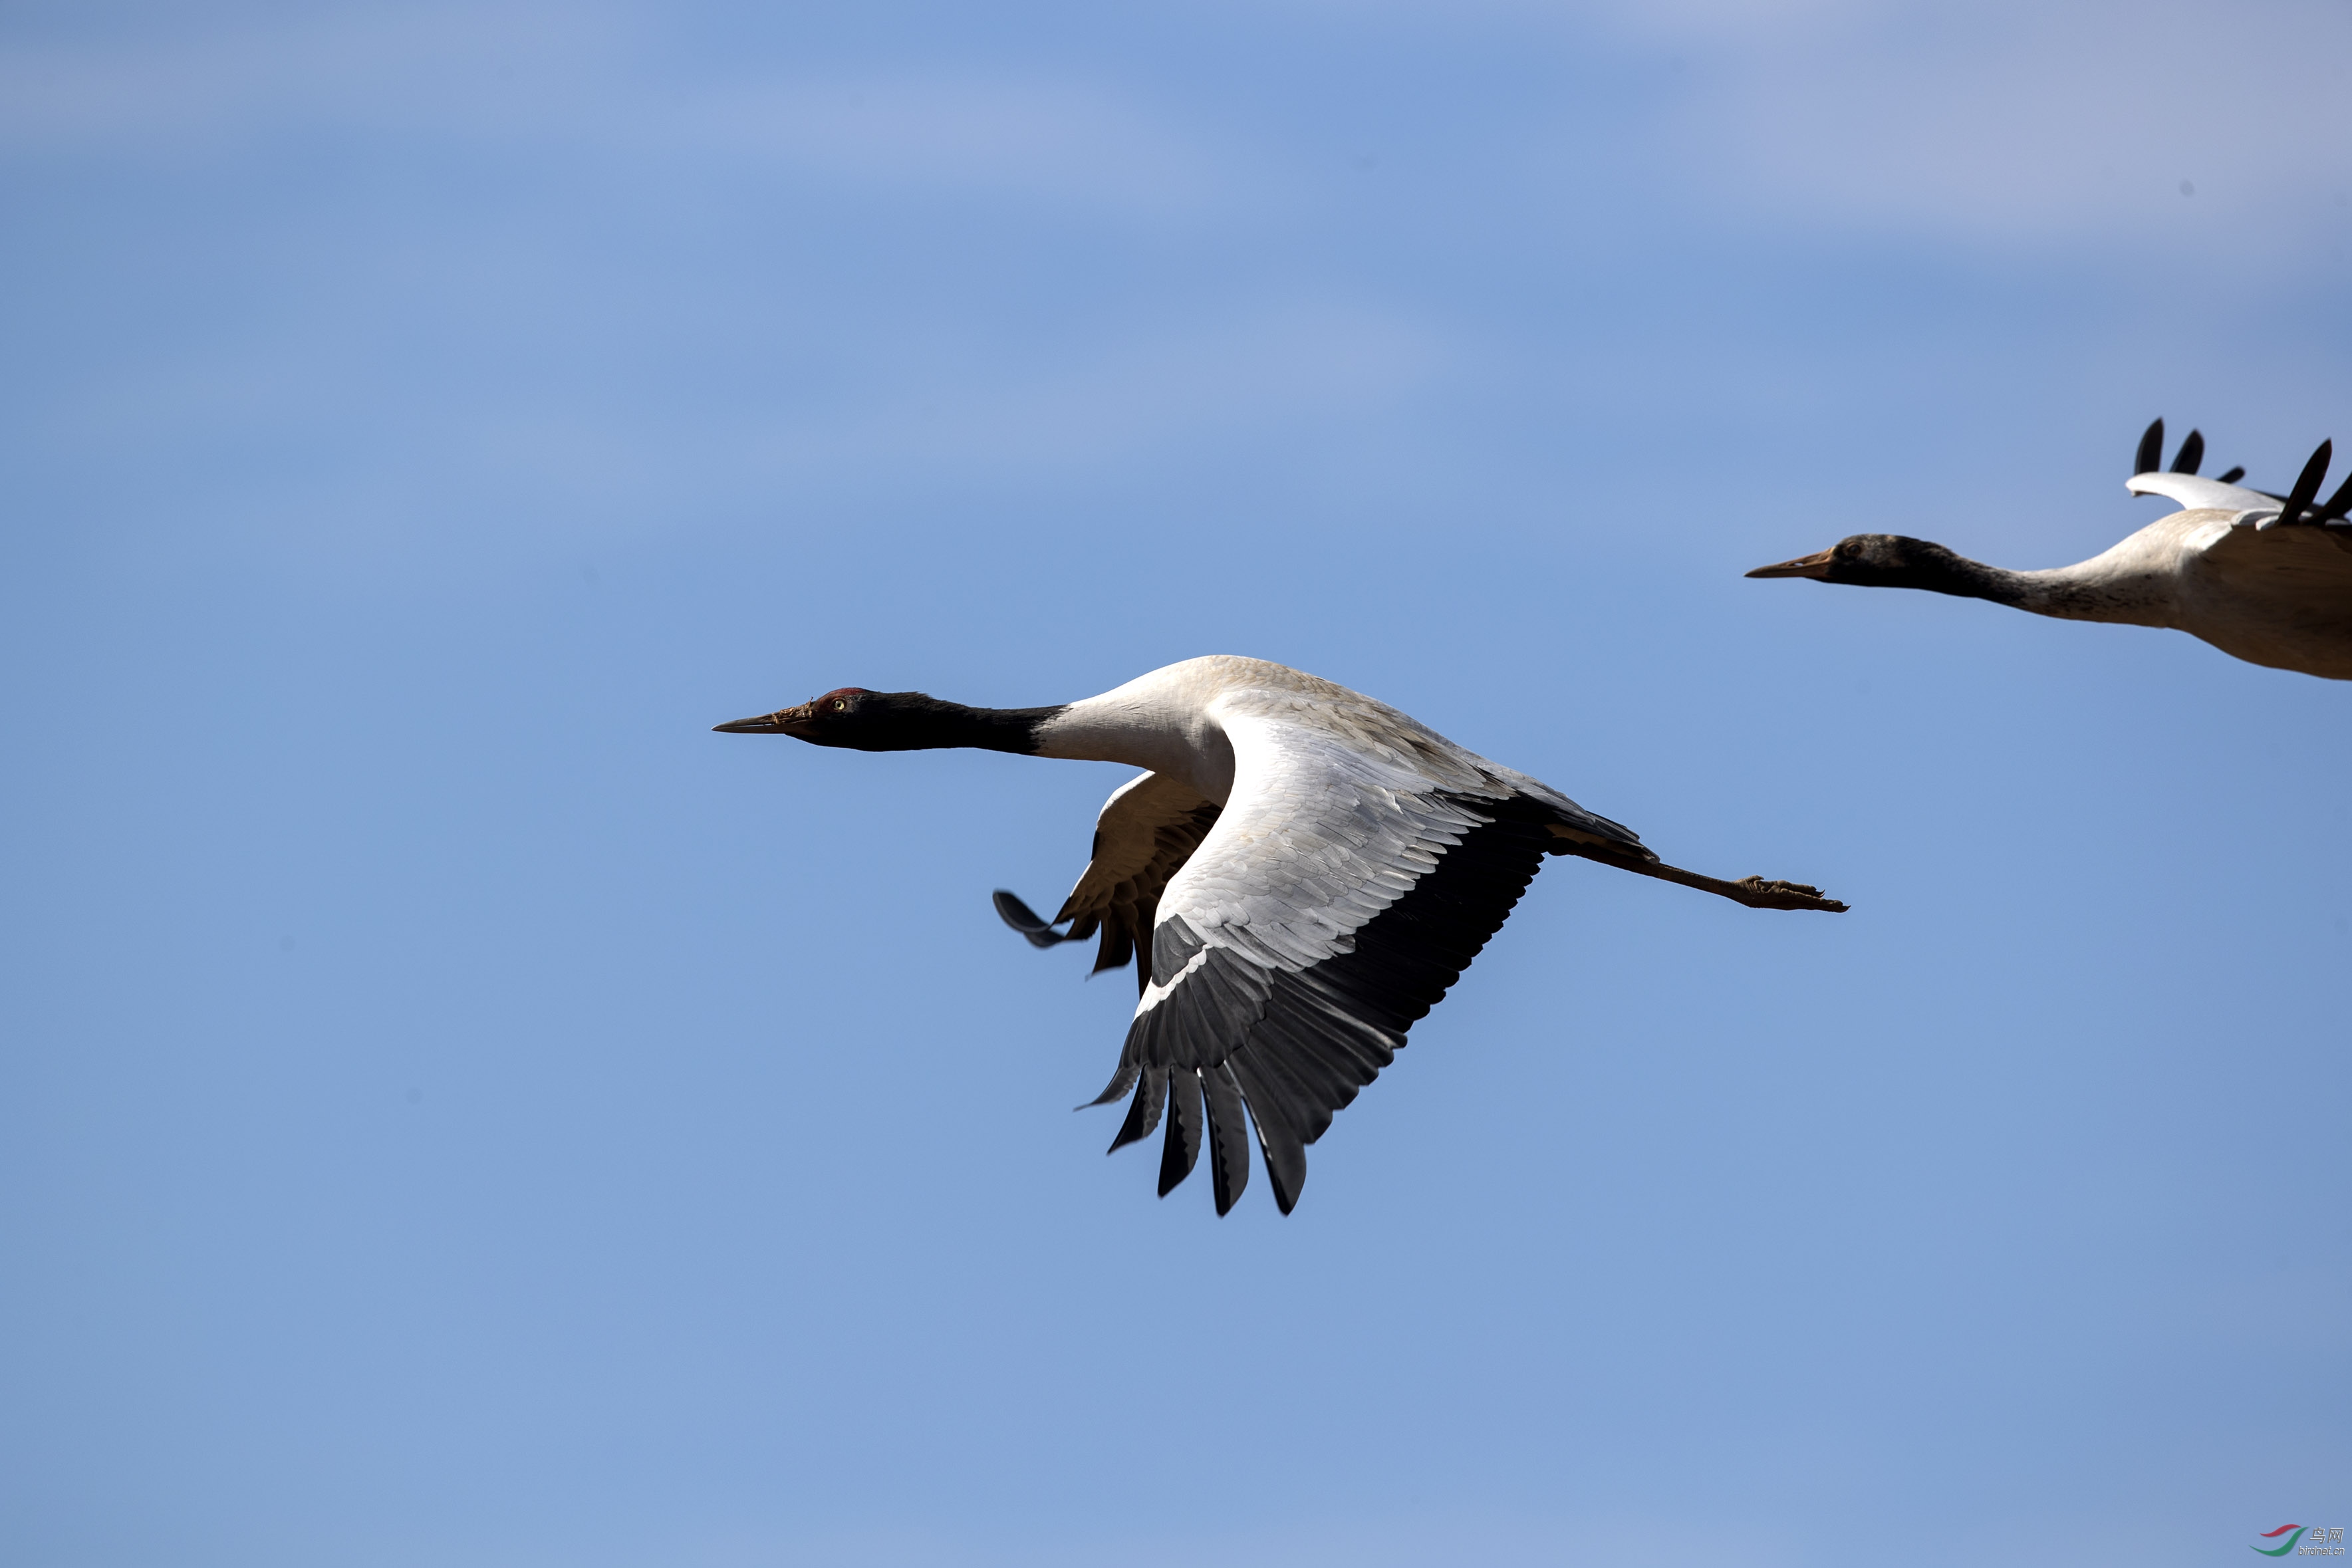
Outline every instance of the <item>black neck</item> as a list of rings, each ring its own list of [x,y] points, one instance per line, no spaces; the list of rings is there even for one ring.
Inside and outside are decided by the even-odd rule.
[[[1975,597],[2002,604],[2017,604],[2022,594],[2015,574],[1967,558],[1941,546],[1923,542],[1912,542],[1910,557],[1888,584],[1957,596]]]
[[[1015,710],[975,708],[910,692],[872,694],[854,732],[833,743],[870,751],[962,748],[986,749],[1019,754],[1034,754],[1038,746],[1036,732],[1042,722],[1063,710],[1061,705]]]
[[[2143,620],[2139,614],[2093,584],[2070,580],[2063,572],[2019,572],[1995,567],[1959,555],[1941,546],[1914,541],[1914,549],[1901,574],[1888,584],[1958,596],[1974,597],[2037,614],[2063,618]],[[2169,624],[2160,619],[2144,624]]]
[[[1827,552],[1819,570],[1803,573],[1831,583],[1905,588],[1986,600],[2042,616],[2159,626],[2175,625],[2172,602],[2166,585],[2101,557],[2063,568],[2022,572],[1996,567],[1962,556],[1940,544],[1904,535],[1852,535]]]

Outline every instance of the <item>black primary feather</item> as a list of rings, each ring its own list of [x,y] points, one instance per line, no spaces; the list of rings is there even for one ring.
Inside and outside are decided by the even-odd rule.
[[[2200,431],[2193,429],[2182,443],[2170,470],[2175,474],[2195,475],[2200,466],[2204,451],[2204,441]]]
[[[1305,1137],[1300,1130],[1313,1118],[1312,1094],[1286,1078],[1276,1057],[1261,1058],[1253,1048],[1245,1047],[1230,1058],[1228,1065],[1239,1082],[1258,1137],[1260,1150],[1280,1213],[1287,1215],[1294,1209],[1306,1176]]]
[[[2244,478],[2246,471],[2243,467],[2233,467],[2218,477],[2219,482],[2226,484],[2234,484]]]
[[[1199,1076],[1206,1101],[1215,1208],[1221,1217],[1228,1214],[1245,1188],[1249,1176],[1248,1130],[1242,1092],[1228,1066],[1223,1062],[1202,1069]]]
[[[1166,1131],[1157,1194],[1163,1198],[1189,1176],[1198,1158],[1203,1131],[1200,1076],[1194,1069],[1184,1068],[1169,1071]]]
[[[2301,522],[2326,476],[2332,458],[2332,441],[2324,440],[2311,456],[2284,502],[2280,521],[2285,525]]]
[[[1139,1064],[1129,1061],[1123,1061],[1104,1090],[1094,1100],[1074,1108],[1082,1110],[1114,1102],[1125,1096],[1135,1084],[1141,1070]]]
[[[2134,475],[2157,471],[2161,466],[2164,432],[2164,421],[2159,417],[2151,423],[2140,439],[2135,459]]]
[[[1142,1140],[1157,1128],[1166,1099],[1168,1072],[1160,1068],[1144,1069],[1128,1114],[1107,1153]]]
[[[2352,475],[2347,475],[2347,480],[2320,508],[2322,520],[2347,520],[2348,507],[2352,507]]]

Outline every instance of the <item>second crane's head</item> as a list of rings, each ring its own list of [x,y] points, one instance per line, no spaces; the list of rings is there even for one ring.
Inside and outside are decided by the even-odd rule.
[[[1939,544],[1905,536],[1882,534],[1860,534],[1847,537],[1826,551],[1745,573],[1750,578],[1801,577],[1833,583],[1876,586],[1906,587],[1967,596],[1985,596],[1980,567]]]
[[[1062,710],[1058,707],[1024,710],[975,709],[916,692],[877,692],[858,688],[840,688],[793,707],[713,726],[719,732],[788,735],[816,745],[876,752],[969,747],[1027,753],[1037,751],[1036,731],[1044,721]]]

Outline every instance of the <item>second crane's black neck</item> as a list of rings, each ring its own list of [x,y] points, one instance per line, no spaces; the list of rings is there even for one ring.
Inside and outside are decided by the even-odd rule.
[[[2092,563],[2045,571],[2020,572],[1993,566],[1962,556],[1940,544],[1898,536],[1859,536],[1838,546],[1839,556],[1852,555],[1833,563],[1826,580],[1871,585],[1904,587],[1985,600],[2048,616],[2150,625],[2171,625],[2160,595],[2137,591],[2090,570]]]
[[[1895,535],[1865,535],[1850,538],[1836,549],[1824,580],[1863,585],[1901,587],[2014,605],[2022,595],[2017,574],[1968,558],[1933,542]]]

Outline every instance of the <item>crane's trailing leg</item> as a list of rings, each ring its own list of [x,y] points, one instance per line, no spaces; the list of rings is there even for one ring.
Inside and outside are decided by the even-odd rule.
[[[1823,896],[1818,887],[1752,876],[1734,881],[1715,879],[1658,862],[1614,853],[1600,846],[1563,837],[1549,847],[1552,854],[1579,856],[1617,868],[1712,893],[1751,908],[1846,912],[1849,905]]]

